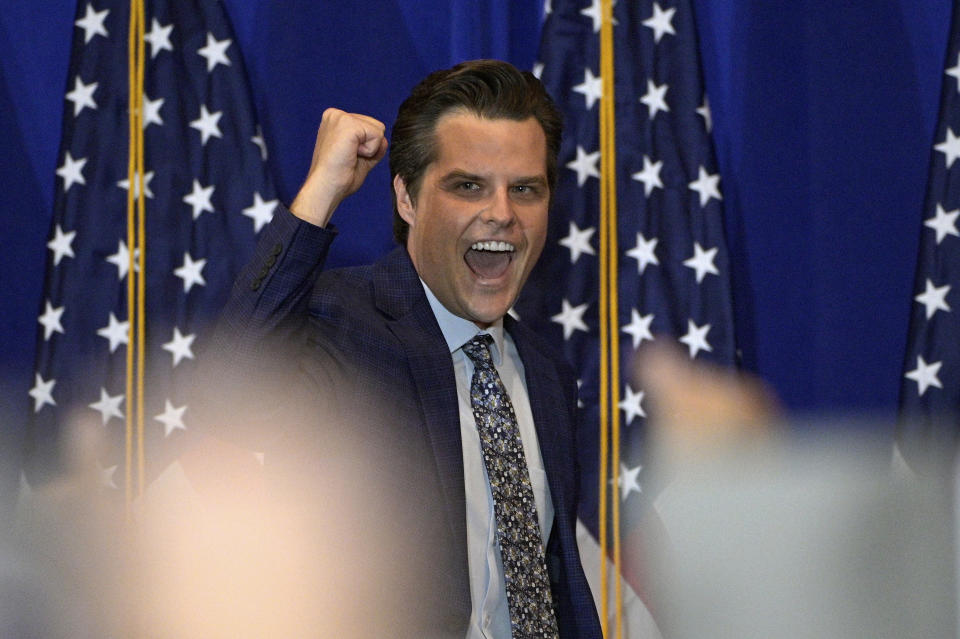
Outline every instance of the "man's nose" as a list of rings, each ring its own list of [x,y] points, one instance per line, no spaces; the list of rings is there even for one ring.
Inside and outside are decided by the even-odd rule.
[[[508,226],[514,223],[516,218],[514,209],[514,205],[510,197],[509,188],[495,190],[488,205],[484,210],[482,214],[482,218],[484,222],[498,225],[499,226]]]

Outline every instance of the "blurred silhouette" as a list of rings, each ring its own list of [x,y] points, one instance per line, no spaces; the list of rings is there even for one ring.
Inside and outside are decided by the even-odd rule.
[[[768,391],[750,377],[692,364],[684,355],[656,347],[642,354],[635,371],[650,394],[655,442],[654,467],[665,487],[656,502],[667,535],[645,548],[649,590],[663,636],[675,639],[699,637],[792,639],[834,637],[911,638],[956,637],[956,588],[951,477],[934,471],[924,478],[900,476],[891,469],[891,442],[870,438],[838,420],[814,429],[785,428]],[[940,460],[931,459],[931,467],[944,468]]]

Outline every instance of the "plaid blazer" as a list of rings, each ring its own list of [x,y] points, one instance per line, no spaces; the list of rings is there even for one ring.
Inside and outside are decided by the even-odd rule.
[[[280,209],[263,233],[254,257],[238,278],[218,332],[219,346],[241,357],[257,358],[267,335],[285,345],[284,367],[295,357],[300,374],[315,389],[334,390],[339,405],[384,406],[384,421],[368,430],[378,447],[416,449],[416,462],[409,470],[416,475],[410,487],[433,500],[437,522],[422,522],[435,554],[447,564],[436,566],[444,609],[436,622],[452,636],[464,636],[471,611],[466,553],[466,510],[459,414],[452,358],[406,250],[400,246],[373,265],[323,271],[323,263],[336,231],[304,224],[286,210]],[[579,476],[576,451],[576,378],[561,356],[521,323],[507,315],[504,326],[514,340],[523,363],[531,407],[555,512],[546,558],[561,637],[600,637],[599,620],[579,558],[575,535]],[[392,476],[405,500],[412,492],[404,490],[407,477]]]

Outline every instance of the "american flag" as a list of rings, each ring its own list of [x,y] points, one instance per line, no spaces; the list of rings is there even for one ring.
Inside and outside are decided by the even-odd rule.
[[[955,418],[960,406],[960,318],[953,311],[951,301],[956,302],[952,289],[960,280],[960,235],[957,228],[957,219],[960,214],[960,167],[956,164],[960,154],[960,21],[955,2],[942,88],[939,121],[931,154],[928,187],[925,201],[908,341],[900,394],[901,406],[907,417],[899,434],[899,447],[908,460],[954,440],[957,433]]]
[[[729,262],[723,227],[720,178],[710,137],[711,117],[700,67],[694,16],[690,0],[644,0],[613,4],[614,25],[617,181],[618,285],[621,371],[627,371],[632,356],[644,343],[656,340],[677,341],[690,357],[734,365],[735,353]],[[555,0],[547,6],[540,56],[536,70],[565,115],[564,140],[560,155],[560,180],[555,194],[546,249],[517,307],[519,315],[561,346],[579,373],[583,408],[580,441],[594,444],[580,447],[581,464],[585,471],[580,518],[595,537],[598,533],[599,329],[599,249],[600,139],[598,111],[603,95],[600,73],[601,0]],[[638,525],[657,491],[646,482],[643,439],[646,414],[644,390],[624,373],[619,383],[621,419],[620,484],[611,490],[621,501],[626,527]]]
[[[142,118],[145,151],[143,177],[146,211],[145,276],[146,292],[145,445],[147,478],[154,476],[182,450],[192,428],[188,381],[209,326],[226,298],[235,275],[252,252],[257,233],[270,220],[277,202],[273,182],[266,169],[267,149],[255,118],[241,53],[222,3],[212,0],[146,0],[145,7],[144,84]],[[29,392],[33,418],[29,431],[28,480],[36,481],[59,471],[58,438],[66,425],[76,420],[92,421],[105,432],[108,447],[97,456],[102,484],[109,489],[123,488],[125,422],[133,409],[125,391],[130,310],[128,306],[129,248],[127,241],[128,141],[128,28],[131,3],[127,0],[84,0],[78,3],[64,109],[62,138],[55,181],[55,208],[50,238],[34,385]]]

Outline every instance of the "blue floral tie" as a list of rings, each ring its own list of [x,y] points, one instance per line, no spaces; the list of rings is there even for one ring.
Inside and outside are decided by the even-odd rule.
[[[462,347],[475,366],[471,384],[471,404],[479,432],[483,456],[493,497],[498,539],[502,560],[513,639],[540,638],[554,638],[558,635],[536,506],[517,421],[511,401],[492,362],[489,347],[492,337],[487,334],[478,334]]]

